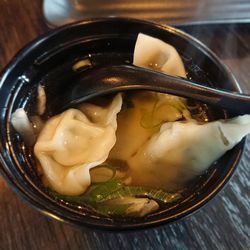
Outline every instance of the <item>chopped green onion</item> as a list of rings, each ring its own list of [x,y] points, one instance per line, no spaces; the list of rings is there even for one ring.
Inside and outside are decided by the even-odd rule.
[[[166,94],[159,94],[160,100],[165,103],[169,104],[169,105],[174,107],[181,112],[186,109],[187,109],[187,107],[185,99],[177,96]]]
[[[93,168],[90,170],[91,180],[92,183],[96,183],[105,182],[110,180],[114,178],[116,174],[116,169],[107,164],[102,164],[98,166]]]
[[[153,107],[151,111],[149,112],[144,112],[146,111],[142,110],[142,116],[140,122],[140,124],[143,128],[148,129],[159,129],[162,123],[162,121],[158,122],[160,121],[155,122],[154,115],[157,105],[157,104],[159,100],[155,94],[156,97],[154,101]]]

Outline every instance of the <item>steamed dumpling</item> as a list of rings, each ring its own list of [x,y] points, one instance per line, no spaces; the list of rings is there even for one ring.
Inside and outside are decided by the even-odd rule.
[[[90,184],[90,176],[89,172],[90,168],[94,167],[102,163],[106,160],[111,149],[114,145],[116,141],[116,132],[117,124],[116,117],[121,108],[122,102],[122,96],[118,94],[107,108],[103,108],[95,105],[83,104],[81,109],[84,110],[86,105],[86,113],[76,109],[70,109],[48,120],[40,134],[34,149],[35,154],[40,163],[49,186],[56,191],[62,194],[71,195],[78,195],[84,192]]]
[[[129,165],[132,177],[132,184],[143,185],[166,189],[177,189],[181,187],[188,181],[199,175],[226,152],[232,148],[241,141],[243,137],[250,133],[250,115],[246,115],[231,119],[212,122],[201,125],[194,121],[186,122],[179,122],[165,123],[157,133],[147,142],[139,150],[129,161]]]
[[[140,93],[135,94],[132,99],[134,108],[126,110],[127,111],[118,115],[117,142],[110,154],[110,158],[118,158],[125,161],[130,157],[155,133],[155,129],[150,129],[142,125],[143,119],[148,115],[149,120],[155,106],[157,100],[157,110],[162,111],[158,120],[153,122],[159,124],[168,121],[174,121],[180,119],[184,116],[189,116],[189,112],[185,107],[185,99],[180,97],[164,94],[145,91],[140,91]],[[182,60],[178,53],[174,47],[156,38],[140,33],[137,38],[134,53],[133,64],[142,67],[149,68],[169,74],[184,77],[186,77],[185,70]],[[170,105],[170,103],[178,103],[184,107],[184,109]]]

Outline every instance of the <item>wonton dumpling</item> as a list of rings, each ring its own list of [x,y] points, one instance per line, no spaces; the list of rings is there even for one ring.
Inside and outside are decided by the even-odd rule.
[[[138,185],[150,185],[154,187],[173,190],[182,187],[186,182],[199,175],[227,151],[234,147],[245,136],[250,132],[250,115],[244,115],[233,119],[211,122],[201,125],[193,121],[187,122],[178,122],[166,123],[161,127],[160,132],[156,134],[147,142],[143,146],[129,161],[129,166],[131,171],[132,183]]]
[[[104,109],[94,105],[89,106],[87,110],[91,110],[88,115],[77,109],[70,109],[48,120],[40,134],[38,139],[35,145],[34,152],[40,163],[49,186],[59,193],[69,195],[78,195],[84,192],[90,184],[90,178],[89,169],[98,165],[106,160],[111,149],[114,145],[116,141],[116,133],[117,124],[116,117],[121,108],[122,102],[122,98],[119,93],[113,100],[109,106]],[[98,111],[101,115],[96,118],[94,116]]]
[[[182,77],[186,79],[186,74],[184,65],[182,60],[180,56],[176,50],[173,46],[158,39],[141,33],[139,33],[136,42],[133,57],[133,64],[137,66],[151,69],[165,73],[169,75]],[[184,101],[185,99],[180,97],[171,95],[158,93],[158,94],[162,99],[166,96],[171,96],[174,98]]]
[[[170,75],[186,77],[185,69],[182,60],[180,56],[174,47],[169,44],[162,41],[156,38],[140,33],[139,34],[136,43],[134,51],[134,55],[133,64],[141,67],[150,68],[154,69],[158,71],[161,71]]]

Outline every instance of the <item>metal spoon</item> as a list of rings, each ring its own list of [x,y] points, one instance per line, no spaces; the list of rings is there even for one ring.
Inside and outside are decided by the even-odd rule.
[[[62,110],[73,106],[94,97],[102,95],[110,94],[121,91],[134,90],[147,90],[176,95],[194,99],[204,103],[217,106],[239,114],[250,114],[250,96],[213,88],[204,86],[184,78],[171,76],[151,70],[131,65],[120,65],[118,66],[108,66],[87,70],[85,75],[84,75],[68,89],[64,93],[56,102],[57,107],[60,107]]]

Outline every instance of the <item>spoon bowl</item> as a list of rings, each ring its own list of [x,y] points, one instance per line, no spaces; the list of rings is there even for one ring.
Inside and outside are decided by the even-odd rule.
[[[171,76],[163,73],[131,65],[117,65],[115,66],[103,66],[85,71],[79,79],[67,88],[65,88],[64,93],[54,100],[51,104],[51,109],[54,110],[54,113],[62,108],[62,110],[69,108],[89,99],[98,96],[110,94],[121,91],[134,90],[147,90],[176,95],[189,98],[232,111],[236,114],[250,114],[250,96],[228,91],[205,86],[190,80],[180,77]]]

